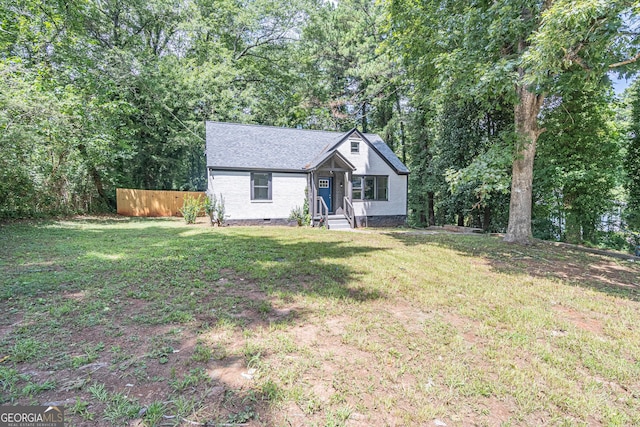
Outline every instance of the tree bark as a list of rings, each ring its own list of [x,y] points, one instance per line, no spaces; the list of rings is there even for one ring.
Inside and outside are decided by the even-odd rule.
[[[544,97],[530,91],[528,87],[521,83],[516,88],[520,102],[515,105],[515,126],[518,139],[515,152],[515,157],[512,168],[512,180],[508,227],[504,240],[508,242],[529,243],[532,236],[531,227],[533,167],[537,140],[541,131],[538,127],[537,119]],[[525,71],[520,70],[521,81]]]
[[[491,209],[488,205],[484,207],[483,213],[482,224],[482,228],[484,232],[488,232],[490,228],[491,222]]]
[[[83,157],[86,165],[92,178],[94,185],[100,199],[104,206],[109,208],[116,209],[110,201],[104,189],[103,181],[99,173],[94,164],[90,160],[86,148],[84,144],[80,144],[78,147],[79,151]]]
[[[434,199],[435,195],[434,192],[429,192],[427,193],[428,205],[428,225],[430,226],[434,226],[436,225],[435,218],[435,210],[434,208],[435,204]]]

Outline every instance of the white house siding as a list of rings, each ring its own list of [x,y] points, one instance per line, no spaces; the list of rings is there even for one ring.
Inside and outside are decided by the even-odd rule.
[[[352,173],[355,175],[383,175],[389,177],[388,201],[363,201],[353,200],[355,215],[359,217],[368,216],[406,216],[407,212],[407,175],[399,175],[378,154],[363,141],[360,142],[359,149],[359,153],[351,153],[351,145],[350,140],[346,140],[337,150],[357,169]]]
[[[226,220],[230,222],[249,220],[286,220],[294,207],[303,205],[307,183],[307,174],[272,172],[272,201],[251,201],[251,171],[232,171],[210,170],[208,182],[208,194],[222,195],[225,201]]]

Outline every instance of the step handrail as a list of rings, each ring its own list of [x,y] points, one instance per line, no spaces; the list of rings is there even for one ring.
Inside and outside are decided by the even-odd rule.
[[[329,225],[328,221],[329,211],[327,206],[324,200],[321,196],[317,196],[316,199],[316,208],[320,208],[319,209],[315,209],[316,212],[320,214],[321,219],[320,223],[325,225],[327,229],[329,229]]]
[[[355,214],[353,205],[346,195],[344,198],[344,215],[348,221],[350,225],[350,228],[355,228]]]

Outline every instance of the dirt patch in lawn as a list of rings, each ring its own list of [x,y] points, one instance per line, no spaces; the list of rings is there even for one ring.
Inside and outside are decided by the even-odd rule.
[[[551,260],[545,258],[519,257],[509,260],[495,260],[491,263],[496,267],[506,270],[512,269],[516,264],[518,269],[533,276],[546,277],[551,277],[582,286],[590,287],[604,291],[616,293],[616,289],[631,291],[626,294],[636,300],[640,300],[640,265],[627,261],[622,261],[597,255],[583,254],[586,262],[579,263],[569,262],[561,259]]]
[[[560,316],[568,321],[581,330],[594,333],[599,335],[603,333],[603,326],[602,321],[589,317],[583,312],[564,306],[557,305],[553,308]]]

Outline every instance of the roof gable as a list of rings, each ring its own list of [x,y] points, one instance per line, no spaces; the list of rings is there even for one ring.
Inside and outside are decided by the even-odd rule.
[[[206,145],[207,167],[225,169],[288,171],[305,171],[316,167],[333,154],[343,141],[355,133],[394,169],[398,174],[407,174],[408,170],[379,136],[372,134],[363,134],[354,129],[346,133],[285,128],[277,127],[214,122],[206,122]]]

